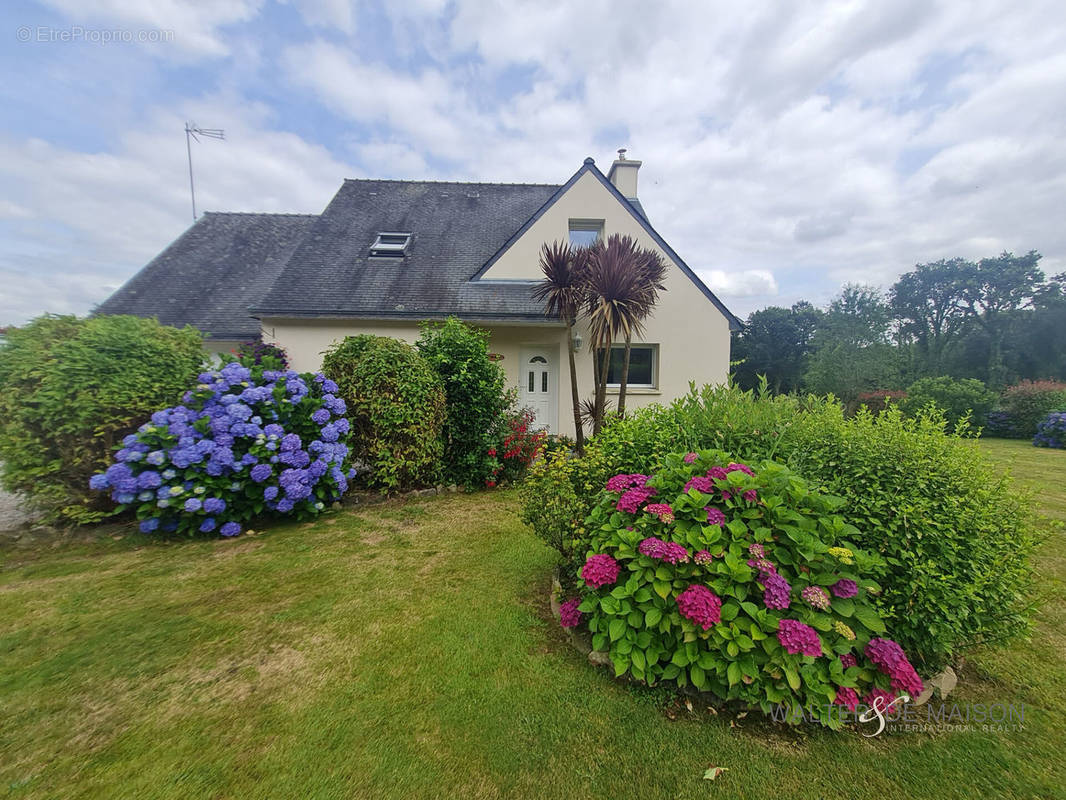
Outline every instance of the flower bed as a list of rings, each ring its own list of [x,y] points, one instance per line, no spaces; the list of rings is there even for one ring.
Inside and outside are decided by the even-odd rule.
[[[623,474],[610,479],[586,525],[591,537],[576,578],[577,593],[560,603],[561,624],[569,628],[587,627],[594,650],[607,652],[616,673],[649,684],[671,682],[768,710],[775,706],[789,706],[798,721],[801,710],[834,728],[843,724],[841,709],[855,710],[861,702],[885,706],[900,693],[920,694],[923,684],[897,643],[882,636],[886,628],[868,598],[880,588],[863,573],[879,561],[848,543],[855,530],[834,513],[837,501],[809,490],[806,483],[780,465],[768,461],[755,470],[714,451],[667,456],[664,469],[654,476]]]

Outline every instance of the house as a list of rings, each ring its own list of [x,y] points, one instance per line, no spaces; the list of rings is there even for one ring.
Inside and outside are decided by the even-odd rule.
[[[634,237],[640,246],[658,249],[668,266],[664,291],[640,341],[633,344],[627,402],[628,407],[672,400],[696,384],[725,382],[729,370],[730,334],[740,323],[651,226],[636,193],[640,161],[626,159],[623,150],[605,177],[590,157],[564,185],[347,179],[321,215],[208,213],[98,308],[97,313],[150,315],[169,325],[192,324],[208,334],[210,347],[219,352],[258,335],[285,348],[295,370],[318,370],[324,349],[342,337],[367,332],[415,342],[421,321],[455,316],[490,331],[490,345],[524,406],[534,409],[539,423],[553,431],[574,435],[565,328],[530,297],[540,277],[539,252],[543,243],[562,239],[583,245],[616,232]],[[593,360],[586,330],[579,326],[578,376],[582,398],[592,395]]]

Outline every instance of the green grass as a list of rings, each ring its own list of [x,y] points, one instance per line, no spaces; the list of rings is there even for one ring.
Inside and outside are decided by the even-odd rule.
[[[897,733],[867,740],[857,732],[781,729],[757,717],[686,709],[667,692],[638,690],[612,681],[566,645],[546,606],[552,555],[518,522],[514,493],[433,498],[335,513],[313,524],[288,524],[240,541],[162,543],[134,534],[30,554],[16,549],[0,553],[0,797],[116,798],[579,797],[647,798],[1060,797],[1066,784],[1066,685],[1062,532],[1056,532],[1040,552],[1040,590],[1047,596],[1032,642],[969,657],[958,693],[960,701],[1025,703],[1025,730],[1006,732]],[[1066,455],[1012,442],[987,442],[980,445],[1036,489],[1049,516],[1066,519]],[[730,768],[714,784],[701,779],[711,764]]]

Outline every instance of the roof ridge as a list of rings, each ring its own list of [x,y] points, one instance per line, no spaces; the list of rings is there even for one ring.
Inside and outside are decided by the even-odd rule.
[[[200,216],[213,215],[250,216],[301,217],[317,217],[322,216],[319,214],[300,213],[290,212],[248,212],[226,211],[203,211]]]
[[[345,178],[343,182],[365,182],[398,183],[417,184],[421,183],[430,184],[455,185],[514,186],[547,187],[557,188],[563,184],[551,183],[513,182],[481,181],[459,181],[437,180],[405,179],[367,178]]]

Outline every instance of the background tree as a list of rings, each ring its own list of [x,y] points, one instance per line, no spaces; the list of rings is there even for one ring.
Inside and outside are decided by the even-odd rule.
[[[1041,257],[1035,250],[1019,257],[1005,251],[996,257],[982,259],[966,272],[963,285],[962,301],[970,318],[987,333],[989,344],[987,381],[991,387],[998,389],[1005,385],[1007,376],[1003,355],[1004,343],[1013,314],[1032,305],[1040,290],[1044,276],[1038,265]]]
[[[759,376],[765,376],[769,387],[776,392],[790,392],[800,390],[803,376],[807,368],[814,335],[820,324],[823,313],[807,301],[799,301],[789,309],[775,306],[752,312],[734,342],[734,358],[742,362],[734,372],[734,381],[744,389],[751,389],[758,385]]]
[[[890,289],[890,306],[904,337],[909,337],[917,346],[921,373],[929,375],[941,375],[943,370],[945,349],[965,321],[966,308],[963,295],[966,276],[972,272],[974,264],[960,258],[915,265],[914,270],[903,274]]]
[[[576,449],[579,455],[584,451],[584,433],[581,421],[581,411],[577,377],[573,328],[579,314],[587,299],[587,275],[588,253],[586,248],[572,248],[566,243],[558,241],[542,245],[540,265],[544,278],[533,291],[533,297],[544,304],[548,314],[559,317],[566,324],[573,413],[576,435]]]
[[[804,380],[806,387],[817,394],[833,393],[849,404],[863,391],[892,388],[900,382],[898,351],[890,342],[892,318],[888,303],[880,290],[872,286],[847,284],[831,303],[813,340],[814,349]]]

